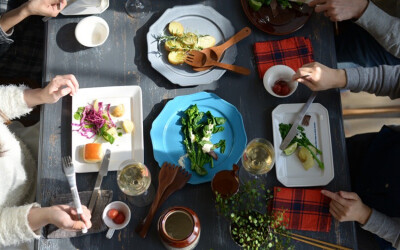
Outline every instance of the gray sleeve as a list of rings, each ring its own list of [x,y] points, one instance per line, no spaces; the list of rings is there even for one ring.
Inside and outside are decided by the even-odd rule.
[[[365,68],[360,67],[356,68],[349,68],[345,69],[347,78],[347,84],[345,88],[349,89],[353,92],[358,92],[363,91],[374,94],[378,96],[388,96],[392,99],[399,98],[400,96],[400,65],[392,66],[382,65],[377,67]]]
[[[400,249],[400,221],[389,217],[373,209],[372,208],[372,213],[367,223],[362,226],[363,229],[371,232],[391,243],[396,249]]]
[[[360,18],[355,22],[360,26],[370,33],[386,50],[396,57],[400,58],[400,38],[398,34],[400,27],[400,18],[394,17],[389,15],[385,12],[379,8],[371,1],[369,1],[368,7]]]
[[[4,54],[9,48],[10,46],[14,41],[10,38],[14,30],[12,27],[12,30],[8,33],[6,33],[0,26],[0,56]],[[1,14],[0,17],[1,19]]]

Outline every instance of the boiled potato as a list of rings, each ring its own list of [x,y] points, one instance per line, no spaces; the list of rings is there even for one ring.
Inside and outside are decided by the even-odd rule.
[[[216,39],[214,37],[207,35],[208,36],[203,36],[198,38],[197,47],[200,49],[209,48],[214,46],[216,42]]]
[[[312,155],[307,148],[301,146],[298,152],[298,157],[302,164],[305,170],[308,170],[314,166],[315,162],[312,156]],[[313,148],[310,149],[315,153],[315,149]]]
[[[177,22],[174,21],[169,23],[168,28],[169,31],[172,35],[181,36],[184,34],[184,28],[182,24],[178,22]]]
[[[122,124],[122,126],[125,132],[128,133],[134,133],[135,129],[135,127],[133,122],[129,120],[124,120]]]
[[[120,104],[116,106],[113,110],[111,114],[116,117],[120,117],[124,115],[125,109],[123,104]]]
[[[165,42],[165,46],[164,46],[167,51],[171,51],[182,50],[184,49],[184,45],[179,41],[175,40],[169,40]]]
[[[184,63],[186,57],[186,53],[183,51],[170,51],[168,55],[168,61],[172,64],[176,65]]]
[[[191,32],[187,32],[189,33],[186,33],[182,40],[183,43],[188,46],[192,47],[197,44],[198,40],[198,36],[195,34]]]

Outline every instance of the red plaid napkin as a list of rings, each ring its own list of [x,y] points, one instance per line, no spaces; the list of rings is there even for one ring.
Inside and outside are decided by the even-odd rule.
[[[313,62],[313,51],[310,39],[303,37],[294,37],[286,39],[277,41],[262,42],[258,42],[254,44],[255,61],[257,65],[260,78],[263,78],[264,74],[270,67],[274,65],[281,64],[286,65],[290,67],[295,71],[304,64],[308,63]]]
[[[273,211],[284,211],[284,221],[288,223],[287,229],[305,230],[312,231],[329,232],[331,225],[331,216],[329,212],[329,205],[330,199],[320,193],[321,189],[306,189],[292,188],[274,187]]]

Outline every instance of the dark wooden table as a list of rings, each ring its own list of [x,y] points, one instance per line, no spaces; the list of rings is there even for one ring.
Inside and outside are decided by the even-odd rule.
[[[85,48],[78,44],[74,36],[74,27],[84,17],[78,16],[60,17],[50,20],[47,25],[46,50],[44,74],[45,83],[58,74],[75,74],[82,88],[89,87],[139,85],[143,92],[143,117],[145,152],[145,163],[152,173],[153,180],[157,180],[159,168],[154,160],[149,132],[153,121],[157,117],[168,100],[177,96],[203,91],[212,92],[236,106],[243,116],[248,141],[259,136],[272,140],[271,113],[278,104],[305,102],[312,91],[301,85],[292,97],[283,99],[271,97],[265,90],[258,76],[254,62],[253,47],[254,42],[281,39],[293,36],[305,36],[312,39],[315,60],[335,68],[336,62],[332,24],[322,15],[314,14],[302,29],[290,35],[282,37],[272,36],[257,30],[247,19],[238,0],[201,1],[195,0],[151,1],[153,11],[141,19],[130,18],[124,11],[124,0],[110,0],[110,7],[100,15],[108,22],[111,32],[105,44],[96,48]],[[173,84],[152,68],[147,58],[146,35],[150,26],[159,18],[166,9],[176,5],[199,4],[211,6],[231,21],[236,31],[246,26],[252,27],[253,33],[237,45],[238,53],[236,64],[250,68],[252,72],[248,77],[226,72],[220,80],[207,85],[182,88]],[[50,199],[58,194],[70,192],[61,167],[61,155],[69,154],[71,150],[71,98],[67,97],[53,105],[43,105],[41,112],[41,134],[37,197],[42,206],[48,206]],[[191,208],[199,215],[202,227],[201,238],[197,249],[228,249],[237,248],[229,234],[228,223],[216,214],[209,183],[197,185],[188,185],[168,199],[154,217],[158,218],[162,210],[179,204]],[[138,208],[131,205],[132,219],[126,229],[116,232],[111,240],[105,239],[105,232],[76,238],[53,240],[41,239],[36,246],[40,249],[161,249],[162,245],[157,233],[155,219],[146,239],[142,239],[134,232],[134,228],[147,213],[148,208]],[[320,92],[315,101],[326,107],[329,111],[335,172],[335,178],[326,188],[330,190],[350,190],[349,174],[342,119],[340,95],[338,89]],[[330,233],[300,232],[304,235],[357,249],[354,223],[340,223],[334,220]],[[116,172],[110,172],[103,181],[102,188],[114,191],[114,200],[126,201],[126,197],[118,188],[116,180]],[[78,190],[83,191],[93,189],[97,173],[77,174]],[[282,185],[277,181],[274,170],[267,176],[268,186]],[[293,241],[297,249],[312,249],[312,247]]]

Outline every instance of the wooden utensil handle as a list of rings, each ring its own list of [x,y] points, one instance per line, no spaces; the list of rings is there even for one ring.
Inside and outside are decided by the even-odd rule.
[[[240,66],[228,64],[217,62],[215,62],[214,65],[237,73],[245,75],[249,75],[250,74],[250,70],[246,68]]]
[[[157,189],[157,191],[155,197],[147,215],[140,225],[138,225],[135,230],[142,238],[145,238],[149,229],[150,226],[153,218],[159,206],[159,202],[162,194],[164,190]]]
[[[249,27],[245,27],[229,39],[224,43],[211,49],[216,50],[220,50],[224,51],[225,50],[231,46],[237,43],[243,39],[251,34],[251,30]]]

